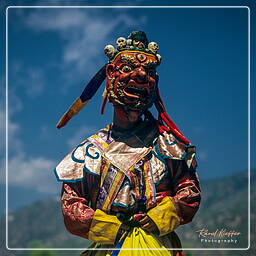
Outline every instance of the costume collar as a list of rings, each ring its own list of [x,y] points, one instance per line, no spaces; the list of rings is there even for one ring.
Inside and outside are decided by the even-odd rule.
[[[157,123],[156,121],[151,114],[144,120],[140,120],[136,125],[136,126],[130,129],[124,129],[113,125],[111,129],[111,137],[117,142],[123,142],[130,146],[131,147],[144,147],[144,146],[148,147],[153,145],[153,140],[157,137],[159,132],[158,133]]]

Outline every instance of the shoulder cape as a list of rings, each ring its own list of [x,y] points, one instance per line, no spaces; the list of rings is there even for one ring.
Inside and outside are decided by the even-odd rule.
[[[106,133],[109,129],[109,126],[108,126],[88,138],[81,143],[60,162],[55,169],[55,174],[58,181],[67,182],[74,182],[81,181],[84,176],[84,171],[91,173],[93,175],[100,175],[102,162],[103,158],[107,160],[114,166],[124,173],[150,152],[151,152],[163,160],[167,159],[184,160],[187,164],[190,168],[195,155],[195,147],[191,145],[186,145],[178,140],[170,133],[164,132],[164,135],[159,135],[156,139],[153,147],[139,147],[135,148],[130,146],[125,143],[107,139]]]

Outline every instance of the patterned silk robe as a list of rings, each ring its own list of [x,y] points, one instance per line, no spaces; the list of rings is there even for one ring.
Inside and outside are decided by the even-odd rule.
[[[190,222],[198,209],[200,202],[200,191],[198,178],[196,172],[195,147],[191,145],[186,145],[179,141],[170,133],[159,134],[155,119],[141,121],[135,129],[128,131],[109,125],[84,141],[80,144],[57,165],[55,172],[58,180],[63,182],[61,201],[64,220],[67,229],[71,233],[101,244],[114,247],[116,243],[116,238],[120,227],[123,222],[136,213],[145,213],[154,221],[159,231],[157,235],[162,240],[170,239],[174,234],[173,230],[180,225]],[[103,218],[107,217],[108,221]]]

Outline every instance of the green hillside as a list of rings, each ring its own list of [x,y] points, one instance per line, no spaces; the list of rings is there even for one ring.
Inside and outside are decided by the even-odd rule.
[[[183,247],[190,248],[224,248],[246,248],[248,243],[248,188],[247,184],[248,180],[246,173],[240,173],[229,177],[207,181],[201,181],[202,193],[202,203],[199,211],[192,223],[179,227],[177,231],[183,243]],[[86,248],[90,243],[89,241],[72,235],[67,232],[64,226],[61,214],[59,199],[53,199],[41,202],[38,202],[9,214],[9,247],[14,248],[43,248]],[[240,232],[240,236],[233,236],[233,240],[236,239],[237,243],[230,243],[202,242],[197,231],[202,229],[206,229],[210,232],[223,229],[227,231],[233,231]],[[7,251],[1,242],[0,256],[73,256],[79,255],[79,251]],[[255,244],[252,243],[253,248],[249,251],[186,251],[185,255],[192,256],[200,255],[204,256],[217,255],[248,256],[256,255]],[[256,196],[255,189],[251,193],[252,212],[251,210],[251,227],[255,227],[256,219],[255,208]],[[1,228],[0,233],[1,241],[5,241],[5,229]],[[5,220],[3,217],[0,221],[1,227],[5,226]],[[255,241],[255,232],[251,232],[251,241]],[[255,170],[251,178],[254,179],[255,175]],[[223,237],[220,239],[227,239]]]

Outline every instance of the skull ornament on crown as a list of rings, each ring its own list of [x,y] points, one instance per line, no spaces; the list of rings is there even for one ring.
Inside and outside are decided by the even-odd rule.
[[[148,49],[152,51],[152,52],[156,54],[159,49],[159,48],[158,44],[154,42],[150,42],[148,45]]]
[[[123,37],[119,37],[116,41],[117,46],[118,50],[121,50],[125,48],[127,43],[125,38]]]

